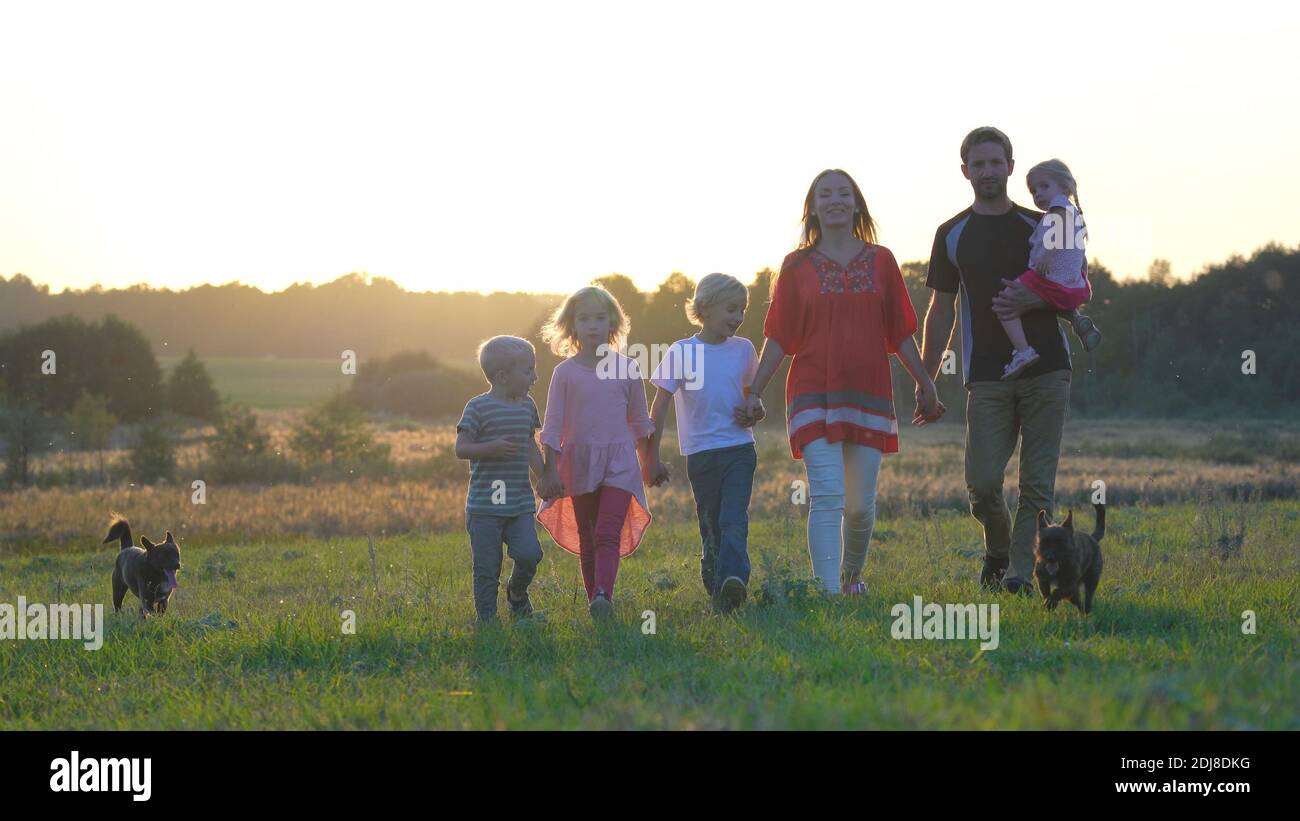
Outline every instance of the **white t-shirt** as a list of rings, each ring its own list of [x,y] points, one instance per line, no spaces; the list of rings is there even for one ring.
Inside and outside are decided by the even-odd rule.
[[[697,335],[674,342],[651,376],[650,383],[673,394],[680,451],[683,455],[755,442],[752,429],[740,426],[734,419],[734,411],[745,399],[744,389],[751,384],[757,370],[758,358],[753,344],[745,337],[733,336],[718,344],[704,343]]]

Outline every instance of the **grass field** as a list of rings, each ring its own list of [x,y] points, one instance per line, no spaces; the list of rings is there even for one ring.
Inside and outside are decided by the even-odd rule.
[[[803,506],[791,505],[791,483],[804,478],[778,427],[759,430],[759,471],[751,504],[751,601],[735,616],[712,615],[697,578],[698,536],[685,468],[670,434],[663,447],[677,481],[649,495],[656,521],[619,576],[617,623],[596,630],[587,614],[576,560],[550,543],[532,594],[546,620],[475,630],[462,513],[466,466],[453,458],[451,425],[378,418],[375,439],[391,447],[392,463],[383,476],[273,485],[208,483],[206,504],[193,505],[190,482],[202,474],[210,428],[185,432],[176,483],[138,486],[125,479],[126,451],[109,451],[102,478],[95,455],[62,450],[41,455],[33,466],[42,486],[0,492],[0,603],[103,603],[111,610],[109,579],[116,550],[100,544],[110,508],[131,516],[137,536],[176,531],[184,552],[181,586],[167,615],[152,619],[108,614],[103,648],[87,652],[78,641],[0,641],[0,728],[996,728],[1300,729],[1300,473],[1296,469],[1300,424],[1242,423],[1227,433],[1214,423],[1070,419],[1063,443],[1056,499],[1091,527],[1086,497],[1101,478],[1110,504],[1104,573],[1094,614],[1084,619],[1070,604],[1047,614],[1036,600],[980,593],[976,586],[982,535],[966,511],[961,424],[902,430],[900,453],[885,460],[865,600],[832,600],[817,594],[808,573]],[[307,378],[299,360],[215,372],[219,388],[255,405],[277,452],[285,449],[296,406],[311,392],[331,390],[333,360]],[[978,640],[894,640],[892,608],[919,595],[928,604],[999,604],[999,646],[982,652]],[[1014,507],[1015,457],[1006,471],[1009,501]],[[1256,633],[1243,633],[1243,611],[1255,612]],[[355,612],[356,634],[342,631],[345,609]]]
[[[697,579],[696,534],[691,522],[658,523],[619,575],[617,623],[597,630],[585,612],[576,559],[551,546],[532,589],[546,620],[513,624],[504,614],[501,626],[478,630],[473,627],[467,547],[458,531],[379,539],[373,564],[365,539],[287,540],[233,544],[187,540],[180,588],[167,615],[143,623],[135,616],[109,614],[103,649],[89,652],[73,641],[0,641],[0,728],[1111,728],[1300,728],[1300,550],[1300,502],[1250,504],[1246,541],[1233,553],[1215,548],[1216,532],[1233,511],[1187,505],[1113,508],[1104,544],[1107,564],[1094,614],[1084,619],[1069,605],[1047,614],[1036,600],[978,593],[978,527],[962,512],[880,520],[868,567],[869,596],[864,600],[826,599],[811,591],[802,522],[795,514],[756,521],[750,538],[755,564],[752,600],[734,617],[712,615]],[[4,557],[0,562],[0,600],[108,602],[113,550]],[[916,596],[938,603],[998,602],[1001,644],[982,653],[976,641],[891,639],[891,608]],[[1257,634],[1242,634],[1242,612],[1257,613]],[[343,610],[355,612],[356,634],[341,632]],[[645,610],[654,612],[655,634],[643,632]]]
[[[202,360],[219,395],[258,410],[275,410],[305,407],[323,399],[339,389],[348,389],[351,376],[341,373],[341,359],[311,359],[297,358],[215,357]],[[164,373],[169,372],[182,357],[157,357]],[[449,360],[448,364],[477,373],[477,363],[467,360]]]
[[[336,390],[350,387],[349,376],[342,373],[340,359],[308,359],[217,357],[202,360],[219,395],[256,409],[278,409],[304,407],[325,398]],[[181,357],[159,357],[158,361],[166,374],[180,361]]]

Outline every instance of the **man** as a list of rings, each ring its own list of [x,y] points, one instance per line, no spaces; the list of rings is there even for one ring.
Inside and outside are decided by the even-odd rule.
[[[1032,594],[1033,547],[1038,509],[1053,513],[1054,487],[1070,391],[1071,365],[1068,343],[1055,311],[1014,280],[1028,267],[1029,239],[1042,214],[1014,203],[1007,195],[1007,180],[1014,168],[1011,142],[999,129],[981,126],[967,135],[961,146],[962,174],[972,183],[974,203],[937,229],[926,281],[933,293],[924,322],[923,363],[936,380],[953,328],[957,295],[961,295],[962,377],[968,392],[965,473],[972,515],[983,525],[986,551],[980,579],[982,588]],[[999,320],[1021,315],[1027,340],[1042,357],[1013,380],[1002,381],[1001,375],[1014,350]],[[1003,493],[1003,473],[1020,438],[1019,499],[1013,529]]]

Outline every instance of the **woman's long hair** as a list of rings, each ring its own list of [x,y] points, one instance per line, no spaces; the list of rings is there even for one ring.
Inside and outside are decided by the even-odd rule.
[[[876,225],[870,214],[862,192],[853,178],[846,172],[840,169],[827,169],[818,174],[811,183],[804,201],[802,239],[798,249],[812,248],[822,236],[822,229],[813,205],[818,184],[822,178],[830,174],[841,174],[849,181],[853,194],[855,210],[853,217],[853,235],[866,243],[875,244],[877,238]]]
[[[877,238],[876,224],[871,216],[863,195],[855,180],[846,172],[840,169],[825,169],[816,176],[809,187],[803,207],[802,228],[802,237],[795,253],[771,281],[769,302],[776,292],[777,282],[787,269],[802,260],[821,238],[822,230],[813,205],[818,184],[827,174],[841,174],[849,181],[853,194],[855,212],[853,216],[852,230],[854,236],[869,244],[876,244]]]

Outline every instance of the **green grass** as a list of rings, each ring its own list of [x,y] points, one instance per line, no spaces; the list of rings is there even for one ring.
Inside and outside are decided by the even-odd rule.
[[[1241,552],[1223,560],[1205,544],[1195,505],[1111,508],[1104,547],[1107,563],[1093,616],[1084,619],[1070,604],[1047,614],[1036,600],[978,593],[979,527],[962,512],[879,521],[868,566],[869,598],[829,600],[809,591],[803,521],[793,515],[753,523],[750,543],[755,569],[750,602],[735,617],[712,616],[698,580],[694,523],[653,524],[643,548],[621,567],[616,623],[596,630],[585,611],[576,559],[550,545],[532,591],[546,622],[514,624],[504,614],[500,627],[473,628],[468,552],[462,532],[381,539],[373,575],[365,539],[237,545],[185,542],[181,586],[168,615],[148,620],[109,614],[104,647],[91,653],[72,641],[0,641],[0,728],[1007,728],[1300,729],[1300,602],[1300,502],[1253,503]],[[0,601],[107,602],[113,551],[9,556],[0,561]],[[901,641],[890,638],[891,606],[919,594],[928,602],[999,602],[1000,647],[980,653],[977,641]],[[357,634],[342,635],[340,612],[356,611]],[[1242,635],[1243,610],[1257,613],[1258,634]],[[654,610],[657,633],[643,634],[641,614]]]
[[[341,373],[341,359],[213,358],[203,360],[219,395],[257,409],[288,409],[308,406],[332,394],[335,390],[349,388],[351,376]],[[181,357],[159,357],[158,361],[165,373],[169,372]]]
[[[309,406],[329,396],[336,390],[351,387],[351,376],[342,373],[342,360],[327,358],[216,357],[202,360],[212,379],[218,394],[255,409],[270,410],[295,409]],[[447,360],[447,364],[477,375],[479,371],[477,361],[472,359]],[[183,357],[157,357],[166,375]]]

